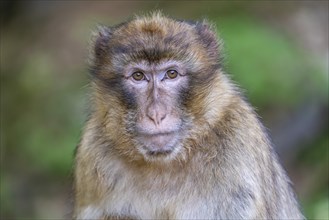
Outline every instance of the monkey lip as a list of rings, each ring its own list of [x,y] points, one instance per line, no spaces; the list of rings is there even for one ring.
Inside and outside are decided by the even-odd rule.
[[[139,139],[139,140],[143,146],[143,147],[147,152],[148,155],[153,156],[161,156],[170,154],[173,151],[176,144],[178,140],[178,133],[176,132],[161,132],[163,133],[147,134],[140,134]]]
[[[163,132],[153,133],[141,132],[140,135],[151,138],[152,137],[168,136],[173,135],[177,132],[173,131],[169,131],[167,132]]]
[[[170,150],[160,150],[154,151],[148,150],[147,153],[148,155],[153,156],[161,156],[168,155],[174,150],[172,149]]]

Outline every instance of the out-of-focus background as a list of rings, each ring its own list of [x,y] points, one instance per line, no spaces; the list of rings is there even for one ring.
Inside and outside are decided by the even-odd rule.
[[[0,179],[1,187],[1,219],[62,219],[67,218],[71,208],[73,152],[79,140],[81,129],[87,116],[88,68],[87,62],[89,42],[91,38],[91,32],[99,24],[113,25],[124,21],[136,14],[159,10],[175,18],[194,20],[206,18],[216,24],[219,35],[225,42],[225,62],[226,70],[233,80],[239,84],[267,127],[282,162],[292,180],[305,215],[310,219],[328,219],[328,42],[328,1],[15,1],[1,1],[1,169]]]

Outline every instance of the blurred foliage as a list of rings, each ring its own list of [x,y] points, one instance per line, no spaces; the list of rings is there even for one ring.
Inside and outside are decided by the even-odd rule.
[[[43,54],[35,54],[29,59],[27,59],[21,68],[20,76],[17,78],[9,77],[2,80],[7,83],[4,84],[7,94],[4,94],[5,102],[4,107],[8,112],[8,118],[3,119],[11,122],[6,125],[6,139],[8,146],[25,146],[20,149],[20,155],[24,155],[24,160],[30,161],[30,165],[46,172],[62,175],[68,171],[72,162],[72,151],[77,142],[78,132],[81,127],[81,119],[74,112],[68,113],[68,109],[73,112],[75,107],[71,100],[76,100],[75,94],[78,90],[74,91],[77,87],[67,85],[56,78],[54,71],[52,61]],[[18,114],[10,114],[10,111],[16,108],[19,108]],[[12,98],[5,99],[8,94]],[[9,154],[12,149],[7,149]]]
[[[122,3],[124,7],[120,8],[114,1],[109,8],[114,7],[113,11],[118,11],[117,15],[110,16],[101,6],[90,9],[95,14],[88,14],[89,7],[81,3],[75,14],[70,12],[65,15],[65,9],[47,6],[52,10],[46,10],[46,5],[42,5],[42,10],[35,10],[26,3],[20,5],[16,17],[23,11],[31,11],[29,15],[16,21],[7,15],[5,21],[9,23],[1,34],[1,170],[0,178],[1,218],[50,218],[53,209],[55,218],[64,213],[63,209],[70,206],[63,202],[66,197],[66,189],[70,187],[74,148],[79,140],[80,133],[87,116],[86,94],[88,93],[87,66],[84,60],[87,55],[86,47],[90,31],[98,22],[105,23],[106,19],[114,23],[121,22],[123,18],[121,13],[131,16],[131,12],[127,11],[127,5],[138,3],[132,2]],[[320,64],[317,57],[311,55],[291,38],[251,13],[244,3],[224,1],[221,9],[205,5],[199,6],[190,3],[190,10],[181,11],[175,2],[165,1],[162,6],[176,16],[200,18],[201,11],[209,16],[209,20],[215,22],[220,34],[224,41],[225,68],[232,78],[244,91],[249,100],[260,110],[259,114],[275,118],[277,112],[297,111],[301,104],[314,99],[328,110],[328,70]],[[311,219],[328,219],[328,128],[319,132],[312,142],[303,144],[291,166],[291,173],[296,180],[295,184],[299,189],[300,196],[306,216]],[[140,4],[139,9],[156,7]],[[181,7],[187,4],[182,1],[177,3]],[[220,9],[224,14],[218,16]],[[53,201],[48,204],[47,199]]]
[[[328,153],[329,140],[328,136],[323,135],[315,142],[311,148],[306,148],[300,152],[298,160],[299,162],[298,167],[304,167],[312,172],[311,178],[317,179],[318,180],[313,187],[315,189],[312,193],[312,195],[309,195],[307,200],[302,203],[306,216],[310,219],[329,219],[329,200],[328,177],[328,166],[329,162]],[[327,135],[329,131],[327,129],[326,133]]]
[[[224,48],[227,54],[227,64],[229,72],[233,74],[233,78],[241,84],[242,88],[248,88],[247,94],[251,101],[261,108],[270,105],[295,105],[305,98],[309,92],[320,95],[324,98],[328,95],[327,90],[328,82],[326,81],[324,69],[322,69],[308,58],[293,42],[281,34],[249,16],[243,15],[223,18],[218,19],[217,25],[220,30],[220,34],[224,41]],[[301,86],[305,86],[307,88],[296,93]],[[268,98],[271,93],[271,99]],[[313,73],[311,77],[309,73]]]

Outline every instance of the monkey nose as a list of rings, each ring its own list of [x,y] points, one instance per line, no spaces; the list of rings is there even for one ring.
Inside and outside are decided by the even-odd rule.
[[[155,113],[153,114],[147,114],[147,115],[149,118],[150,119],[154,122],[155,125],[159,126],[164,119],[165,119],[166,115],[167,114]]]
[[[147,112],[147,116],[155,125],[159,126],[161,123],[166,117],[166,112],[164,110],[155,108],[150,108]]]

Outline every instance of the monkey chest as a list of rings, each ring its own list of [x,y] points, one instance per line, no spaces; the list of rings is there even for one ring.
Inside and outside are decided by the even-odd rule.
[[[192,188],[182,185],[178,186],[167,184],[169,185],[158,185],[155,179],[152,185],[148,184],[143,185],[137,184],[119,184],[103,202],[104,210],[105,208],[107,216],[125,216],[138,219],[191,219],[214,218],[215,216],[213,204],[208,200],[201,198],[199,193]]]

